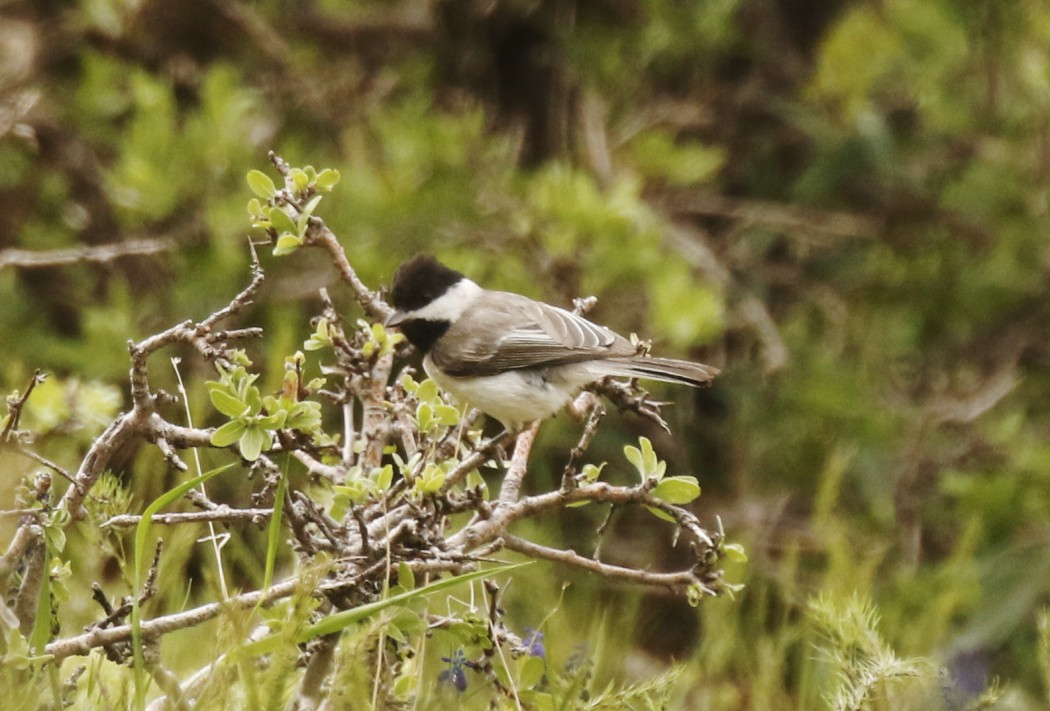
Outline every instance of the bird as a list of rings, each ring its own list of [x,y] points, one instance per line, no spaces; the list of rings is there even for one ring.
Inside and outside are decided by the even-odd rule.
[[[423,369],[443,390],[501,422],[508,431],[519,431],[534,421],[546,419],[571,401],[581,389],[608,376],[648,379],[698,387],[706,385],[720,372],[717,368],[695,362],[642,355],[632,342],[612,330],[562,308],[512,292],[488,290],[428,254],[420,254],[400,264],[394,275],[389,299],[395,310],[385,319],[384,326],[398,329],[423,356]]]

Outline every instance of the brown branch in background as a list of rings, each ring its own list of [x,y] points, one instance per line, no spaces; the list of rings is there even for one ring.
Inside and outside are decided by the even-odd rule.
[[[19,447],[17,450],[19,454],[27,457],[48,468],[66,480],[72,483],[74,481],[73,476],[68,470],[49,459],[25,447]]]
[[[41,251],[18,249],[10,249],[0,250],[0,271],[7,267],[26,269],[44,268],[83,263],[104,263],[127,257],[150,255],[171,250],[175,247],[175,241],[165,238],[142,238],[113,244]]]
[[[883,219],[875,216],[802,207],[796,205],[751,199],[743,200],[712,193],[690,191],[663,195],[656,200],[666,211],[673,214],[711,216],[733,219],[743,223],[765,225],[791,232],[794,237],[818,243],[828,242],[827,238],[869,238],[878,234],[883,226]]]
[[[738,319],[753,330],[758,340],[762,344],[763,372],[768,375],[776,373],[787,365],[789,358],[789,350],[764,302],[735,280],[730,270],[721,260],[711,247],[706,232],[696,225],[688,226],[672,222],[664,231],[664,238],[668,245],[688,263],[700,272],[708,282],[725,291],[733,303],[732,308]]]

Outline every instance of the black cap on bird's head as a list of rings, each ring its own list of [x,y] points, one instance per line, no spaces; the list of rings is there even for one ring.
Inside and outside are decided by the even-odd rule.
[[[396,309],[386,320],[384,326],[399,327],[409,342],[422,352],[427,353],[450,327],[452,318],[446,309],[427,309],[462,282],[468,281],[463,274],[445,266],[429,255],[419,255],[403,263],[395,273],[391,293],[391,303]]]
[[[442,295],[458,282],[464,278],[463,274],[447,267],[429,255],[424,254],[416,256],[400,265],[395,273],[391,293],[391,302],[397,311],[403,313],[409,312],[422,308]]]

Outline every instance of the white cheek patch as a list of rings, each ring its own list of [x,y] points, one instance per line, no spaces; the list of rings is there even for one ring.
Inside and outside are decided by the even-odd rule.
[[[413,318],[434,321],[444,321],[455,322],[482,292],[482,288],[469,279],[464,279],[458,282],[441,296],[425,306],[410,313]]]

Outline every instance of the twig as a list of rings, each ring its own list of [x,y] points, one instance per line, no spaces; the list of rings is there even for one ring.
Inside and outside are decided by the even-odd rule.
[[[224,601],[208,603],[192,609],[143,621],[141,625],[143,639],[148,641],[168,633],[197,625],[214,618],[229,609],[243,609],[259,606],[265,607],[280,599],[291,595],[302,582],[298,577],[292,577],[263,590],[243,593]],[[124,624],[119,626],[92,630],[76,636],[52,642],[45,647],[44,654],[52,656],[56,664],[68,657],[88,654],[91,650],[131,639],[131,624]],[[378,561],[372,565],[342,580],[327,582],[316,587],[316,592],[325,595],[342,593],[349,589],[358,589],[363,579],[372,577],[385,568],[385,561]],[[432,561],[411,561],[408,566],[418,575],[439,573],[448,571],[462,572],[465,563],[448,560]]]
[[[292,593],[299,581],[296,577],[274,585],[267,591],[255,591],[232,597],[227,601],[208,603],[193,609],[148,620],[142,622],[143,640],[150,640],[170,632],[194,626],[213,618],[229,607],[236,609],[250,608],[256,605],[267,605]],[[131,624],[124,624],[119,626],[92,630],[83,634],[49,643],[45,648],[45,653],[53,656],[56,664],[68,656],[84,655],[96,648],[131,639]]]
[[[716,591],[710,588],[691,571],[683,571],[664,573],[647,571],[604,563],[578,554],[570,550],[562,550],[540,545],[512,535],[503,535],[503,541],[506,548],[534,558],[546,559],[592,572],[606,578],[617,579],[637,584],[658,587],[664,587],[676,592],[680,592],[693,585],[700,585],[709,595],[715,595]]]
[[[652,422],[669,434],[671,433],[670,427],[662,417],[660,408],[664,403],[650,399],[650,394],[642,389],[633,381],[628,383],[619,381],[612,378],[606,378],[590,385],[586,388],[605,397],[618,407],[621,412],[626,411],[632,412]]]
[[[72,483],[74,480],[73,475],[65,468],[35,452],[24,447],[19,447],[17,450],[19,454],[27,457],[49,468],[63,478]]]
[[[505,444],[514,436],[510,431],[504,431],[477,446],[474,452],[460,462],[453,470],[449,472],[442,488],[442,493],[447,493],[451,488],[459,483],[472,471],[478,468],[489,459]]]
[[[616,486],[603,482],[582,484],[571,491],[554,491],[530,496],[514,502],[506,502],[494,508],[489,516],[476,519],[447,539],[449,550],[468,551],[502,536],[513,522],[578,501],[606,502],[621,505],[641,505],[659,509],[675,518],[678,524],[690,532],[697,542],[710,549],[715,548],[715,543],[693,514],[653,497],[646,483],[630,487]]]
[[[8,401],[9,414],[7,423],[0,435],[0,440],[7,441],[12,433],[16,431],[18,426],[23,409],[28,399],[35,387],[46,379],[47,375],[38,369],[31,378],[24,392],[16,399]]]
[[[150,521],[155,524],[170,525],[193,522],[230,523],[245,521],[261,526],[272,514],[272,509],[264,508],[233,509],[222,503],[212,510],[193,512],[153,514]],[[99,528],[124,528],[137,525],[141,520],[141,515],[123,514],[111,518],[101,524]]]
[[[599,401],[595,400],[590,411],[587,422],[576,445],[570,452],[569,458],[563,470],[561,487],[565,490],[569,490],[575,488],[577,484],[576,478],[578,471],[578,462],[589,447],[597,431],[599,425],[606,413],[605,409]]]

